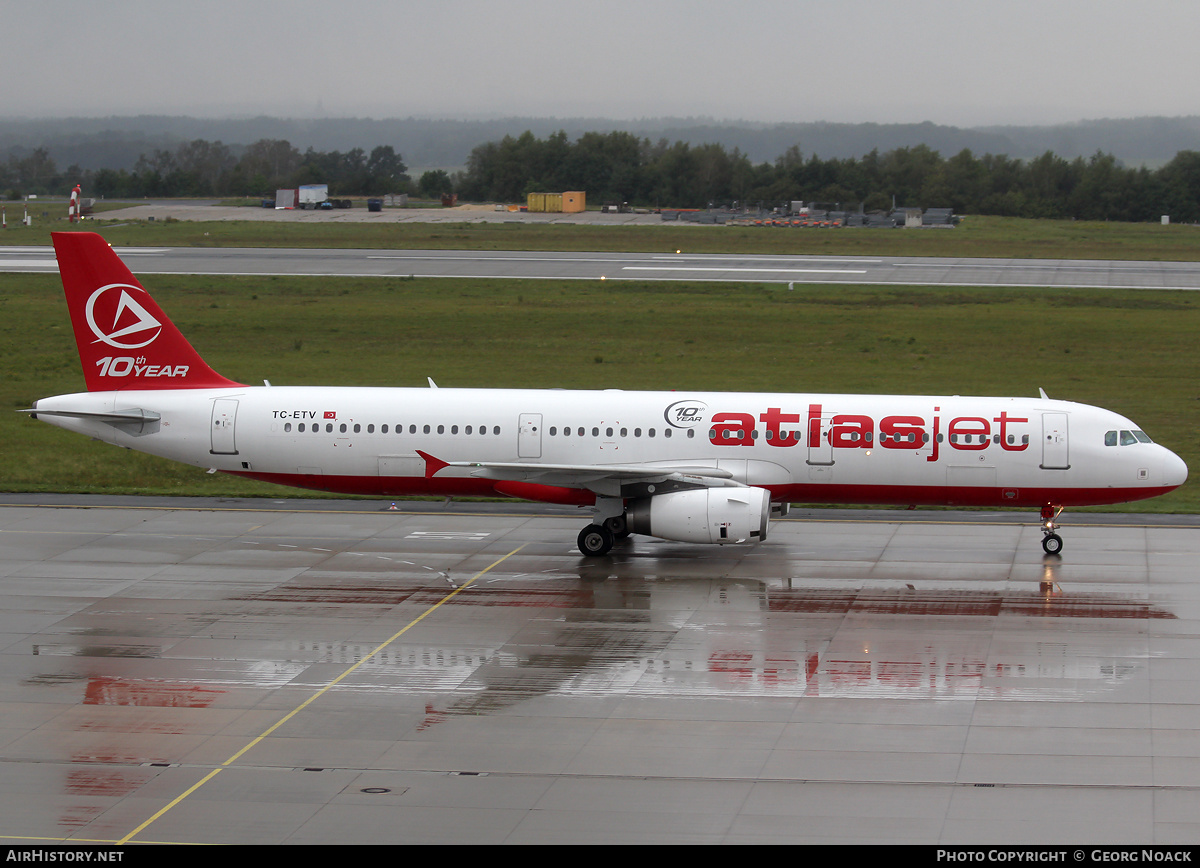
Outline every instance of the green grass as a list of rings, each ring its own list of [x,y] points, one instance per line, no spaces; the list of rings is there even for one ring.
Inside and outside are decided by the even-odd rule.
[[[471,386],[1015,395],[1036,395],[1040,385],[1053,397],[1104,406],[1130,417],[1195,468],[1200,467],[1200,378],[1196,376],[1200,302],[1195,293],[1163,291],[804,287],[701,283],[572,282],[568,287],[544,281],[374,278],[160,277],[149,281],[158,301],[216,370],[246,383],[423,386],[430,375],[443,387]],[[82,375],[57,275],[0,275],[0,352],[6,371],[0,386],[0,490],[253,496],[297,494],[285,489],[213,474],[92,442],[15,413],[40,397],[83,389]],[[1200,481],[1194,480],[1166,497],[1130,505],[1126,511],[1200,512]]]
[[[956,229],[896,230],[841,229],[831,230],[665,224],[648,226],[544,224],[513,222],[491,223],[343,223],[124,221],[116,210],[109,219],[89,220],[79,228],[100,233],[116,246],[273,247],[403,249],[553,250],[574,251],[792,254],[1191,261],[1200,261],[1200,226],[1033,220],[970,216]],[[0,244],[50,244],[49,232],[69,229],[66,219],[36,220],[34,227],[15,227],[0,235]]]

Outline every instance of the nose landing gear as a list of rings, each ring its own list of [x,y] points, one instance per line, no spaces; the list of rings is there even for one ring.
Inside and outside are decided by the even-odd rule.
[[[1043,534],[1042,547],[1046,554],[1056,555],[1061,552],[1063,545],[1063,539],[1056,533],[1057,525],[1055,520],[1062,511],[1062,507],[1056,507],[1052,504],[1045,504],[1041,510],[1041,518]]]

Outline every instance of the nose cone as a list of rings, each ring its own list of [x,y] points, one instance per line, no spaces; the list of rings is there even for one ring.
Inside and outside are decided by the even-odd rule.
[[[1165,484],[1173,488],[1181,486],[1186,480],[1188,476],[1188,468],[1184,461],[1176,454],[1164,448],[1164,453],[1162,465],[1162,477]]]

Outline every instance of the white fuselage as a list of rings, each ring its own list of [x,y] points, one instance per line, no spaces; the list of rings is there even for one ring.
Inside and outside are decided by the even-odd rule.
[[[1188,471],[1180,458],[1141,435],[1130,420],[1101,408],[1055,400],[1019,398],[672,392],[296,387],[232,387],[228,388],[91,392],[41,399],[35,407],[45,421],[114,444],[203,467],[311,489],[384,496],[415,495],[514,496],[587,505],[606,490],[585,483],[570,488],[494,478],[466,466],[429,466],[421,452],[440,461],[587,466],[636,465],[710,467],[729,472],[732,482],[769,489],[772,500],[789,502],[1023,506],[1104,504],[1154,497],[1182,484]],[[145,410],[153,421],[136,422],[54,413],[111,413],[132,409]]]

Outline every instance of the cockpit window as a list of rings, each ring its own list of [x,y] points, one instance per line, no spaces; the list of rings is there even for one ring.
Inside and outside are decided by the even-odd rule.
[[[1105,433],[1104,438],[1105,446],[1114,446],[1118,445],[1118,439],[1121,446],[1132,445],[1139,443],[1151,443],[1153,442],[1142,430],[1123,430],[1119,431],[1109,431]]]

